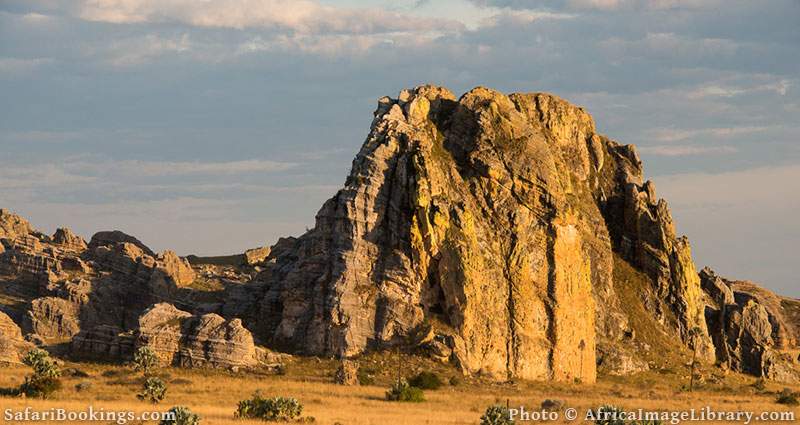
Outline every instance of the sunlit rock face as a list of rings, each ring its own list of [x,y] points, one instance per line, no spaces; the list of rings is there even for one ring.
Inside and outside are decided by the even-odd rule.
[[[596,133],[592,117],[582,109],[549,94],[505,94],[479,86],[457,99],[444,87],[424,86],[380,99],[369,136],[358,153],[343,188],[320,209],[313,229],[270,254],[268,270],[259,277],[266,284],[249,323],[271,345],[305,353],[350,356],[369,350],[403,344],[427,327],[452,350],[452,358],[467,372],[509,378],[595,381],[597,348],[615,345],[627,328],[627,319],[616,299],[612,279],[614,251],[647,273],[659,298],[651,304],[653,316],[678,337],[688,342],[691,329],[701,329],[694,341],[703,357],[713,359],[713,348],[707,335],[699,282],[686,241],[675,236],[667,204],[656,199],[652,183],[642,181],[642,167],[633,146],[622,146]]]

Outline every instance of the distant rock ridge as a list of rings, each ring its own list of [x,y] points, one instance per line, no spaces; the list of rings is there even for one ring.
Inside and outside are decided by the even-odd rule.
[[[620,144],[596,132],[593,118],[583,109],[545,92],[505,94],[480,86],[457,98],[445,88],[425,85],[380,99],[367,137],[342,188],[317,212],[315,227],[299,237],[280,238],[275,244],[229,256],[180,258],[171,250],[157,254],[136,238],[118,231],[96,233],[88,243],[65,228],[47,237],[20,217],[0,209],[0,291],[14,302],[1,306],[0,353],[11,359],[19,353],[20,336],[45,346],[68,343],[71,356],[123,361],[139,346],[152,345],[164,362],[178,366],[249,367],[274,359],[261,345],[278,351],[349,359],[377,349],[409,349],[458,366],[465,373],[497,378],[593,382],[599,372],[620,375],[685,363],[694,351],[702,362],[780,381],[796,381],[799,374],[800,301],[778,296],[751,283],[725,280],[706,268],[697,274],[688,240],[676,234],[667,202],[657,198],[654,184],[643,179],[642,164],[634,146]]]

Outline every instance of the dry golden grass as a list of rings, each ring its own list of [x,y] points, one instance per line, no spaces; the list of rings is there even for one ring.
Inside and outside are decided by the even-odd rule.
[[[173,405],[185,405],[203,416],[203,424],[255,424],[264,422],[236,420],[232,416],[239,400],[247,398],[257,389],[267,396],[278,395],[296,397],[305,405],[304,415],[312,416],[321,424],[476,424],[487,405],[509,403],[513,406],[523,405],[535,410],[545,398],[565,400],[567,406],[582,410],[609,403],[630,409],[681,410],[711,406],[718,410],[776,411],[789,408],[774,403],[774,392],[784,386],[771,385],[762,393],[752,387],[753,378],[733,374],[723,377],[720,382],[690,393],[680,390],[683,378],[677,374],[661,374],[650,372],[627,378],[604,377],[595,385],[524,382],[499,384],[477,379],[469,379],[456,386],[448,386],[436,391],[426,391],[426,401],[422,403],[400,403],[384,401],[385,389],[399,365],[408,374],[420,369],[434,368],[445,377],[455,375],[454,369],[441,365],[436,366],[413,357],[397,358],[389,355],[371,357],[361,363],[381,371],[374,386],[344,387],[329,383],[335,362],[315,359],[295,359],[290,365],[287,374],[282,376],[203,370],[164,369],[160,373],[168,384],[167,398],[155,410],[166,410]],[[97,409],[113,410],[152,411],[154,406],[138,401],[135,396],[141,383],[139,375],[119,366],[82,363],[69,363],[63,367],[74,367],[90,374],[88,378],[64,377],[64,387],[51,400],[36,400],[10,397],[0,399],[3,409],[24,409],[27,405],[41,411],[54,407],[77,411],[86,410],[90,405]],[[0,387],[12,387],[20,384],[29,370],[21,365],[0,368]],[[81,382],[91,382],[91,389],[78,392],[74,386]]]

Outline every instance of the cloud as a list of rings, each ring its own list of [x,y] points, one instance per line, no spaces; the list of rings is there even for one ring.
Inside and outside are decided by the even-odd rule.
[[[142,37],[135,37],[112,41],[108,46],[102,49],[102,56],[104,61],[115,67],[128,67],[142,64],[167,54],[179,54],[187,52],[192,49],[192,43],[188,34],[185,33],[181,35],[173,37],[166,37],[156,34],[148,34]]]
[[[284,29],[302,33],[340,33],[363,34],[386,33],[401,31],[418,31],[459,29],[463,26],[454,20],[411,17],[377,8],[361,8],[357,9],[333,7],[309,0],[225,0],[198,2],[193,0],[87,0],[80,3],[77,8],[77,17],[91,21],[118,23],[179,23],[202,27],[231,28],[239,29],[250,28],[271,28]]]
[[[0,188],[11,189],[63,186],[72,186],[73,190],[78,185],[125,185],[141,179],[185,177],[203,177],[213,179],[226,176],[271,173],[286,171],[298,165],[293,163],[257,159],[225,162],[180,162],[158,161],[114,160],[88,155],[84,155],[68,158],[64,158],[57,162],[22,165],[6,164],[0,168]],[[159,185],[159,181],[149,181],[150,185]]]
[[[743,126],[739,127],[729,127],[711,128],[691,129],[657,128],[649,131],[651,139],[661,142],[672,142],[679,141],[701,137],[708,137],[719,138],[732,137],[762,132],[770,128],[766,126]]]
[[[656,146],[643,146],[638,148],[639,152],[646,155],[674,157],[703,155],[722,154],[730,154],[739,152],[737,148],[730,146],[701,146],[679,145],[660,145]]]
[[[707,85],[703,85],[687,93],[687,97],[691,99],[698,99],[708,97],[715,97],[728,98],[758,92],[764,92],[773,93],[781,96],[785,96],[788,90],[795,85],[796,81],[783,78],[773,82],[748,86],[712,83]]]
[[[653,177],[658,193],[669,202],[678,230],[688,235],[692,243],[693,258],[700,267],[708,265],[724,276],[740,279],[750,279],[763,284],[785,295],[800,297],[796,272],[796,243],[800,235],[800,226],[795,216],[800,207],[796,181],[800,181],[800,164],[786,164],[775,166],[760,167],[717,173],[688,173]]]
[[[52,58],[22,58],[4,57],[0,59],[0,74],[24,74],[42,66],[50,64],[54,62]]]

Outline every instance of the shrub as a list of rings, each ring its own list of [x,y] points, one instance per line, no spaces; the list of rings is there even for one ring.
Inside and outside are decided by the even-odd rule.
[[[754,383],[752,385],[756,390],[760,391],[764,391],[766,388],[766,381],[763,377],[759,377],[761,378],[756,379]]]
[[[462,381],[460,377],[456,376],[451,376],[449,379],[449,384],[452,386],[456,386],[460,385]]]
[[[59,378],[62,374],[47,351],[38,348],[32,350],[23,358],[22,362],[33,369],[33,374],[26,377],[18,392],[24,394],[28,397],[36,397],[47,398],[62,387]]]
[[[190,409],[184,406],[176,406],[169,409],[168,413],[171,413],[174,418],[170,417],[169,419],[162,419],[159,423],[159,425],[196,425],[200,424],[201,418],[198,414],[193,413]]]
[[[142,371],[145,376],[149,376],[150,372],[158,366],[159,360],[154,350],[148,346],[143,346],[138,348],[134,354],[133,364],[133,368],[138,371]]]
[[[780,404],[791,405],[795,406],[800,404],[800,393],[796,392],[792,392],[792,390],[788,388],[784,388],[780,393],[779,391],[776,401],[776,403]]]
[[[167,389],[166,385],[160,378],[154,377],[150,377],[145,380],[142,392],[136,396],[137,398],[143,401],[148,401],[154,404],[158,403],[164,399]]]
[[[375,376],[376,372],[374,369],[362,367],[358,369],[357,376],[360,385],[373,385],[375,382]]]
[[[278,397],[268,398],[263,398],[258,391],[249,399],[240,401],[235,416],[237,418],[242,418],[259,419],[267,421],[293,421],[299,419],[302,413],[303,407],[301,403],[295,398]]]
[[[395,382],[386,393],[386,399],[390,401],[413,402],[420,402],[424,401],[424,396],[423,391],[419,388],[411,386],[404,378],[401,378]]]
[[[92,386],[91,382],[85,381],[86,382],[81,382],[75,385],[74,387],[77,392],[81,392],[84,391],[89,390]]]
[[[618,407],[610,405],[604,405],[599,408],[596,413],[597,418],[594,423],[597,425],[625,425],[625,421],[618,418],[618,414],[622,411]]]
[[[510,419],[510,414],[507,408],[498,405],[494,405],[487,408],[485,412],[480,419],[480,425],[512,425],[516,423]]]
[[[434,390],[438,389],[443,385],[442,381],[438,375],[432,372],[424,371],[418,374],[410,379],[409,382],[410,386],[419,388],[425,390]]]

